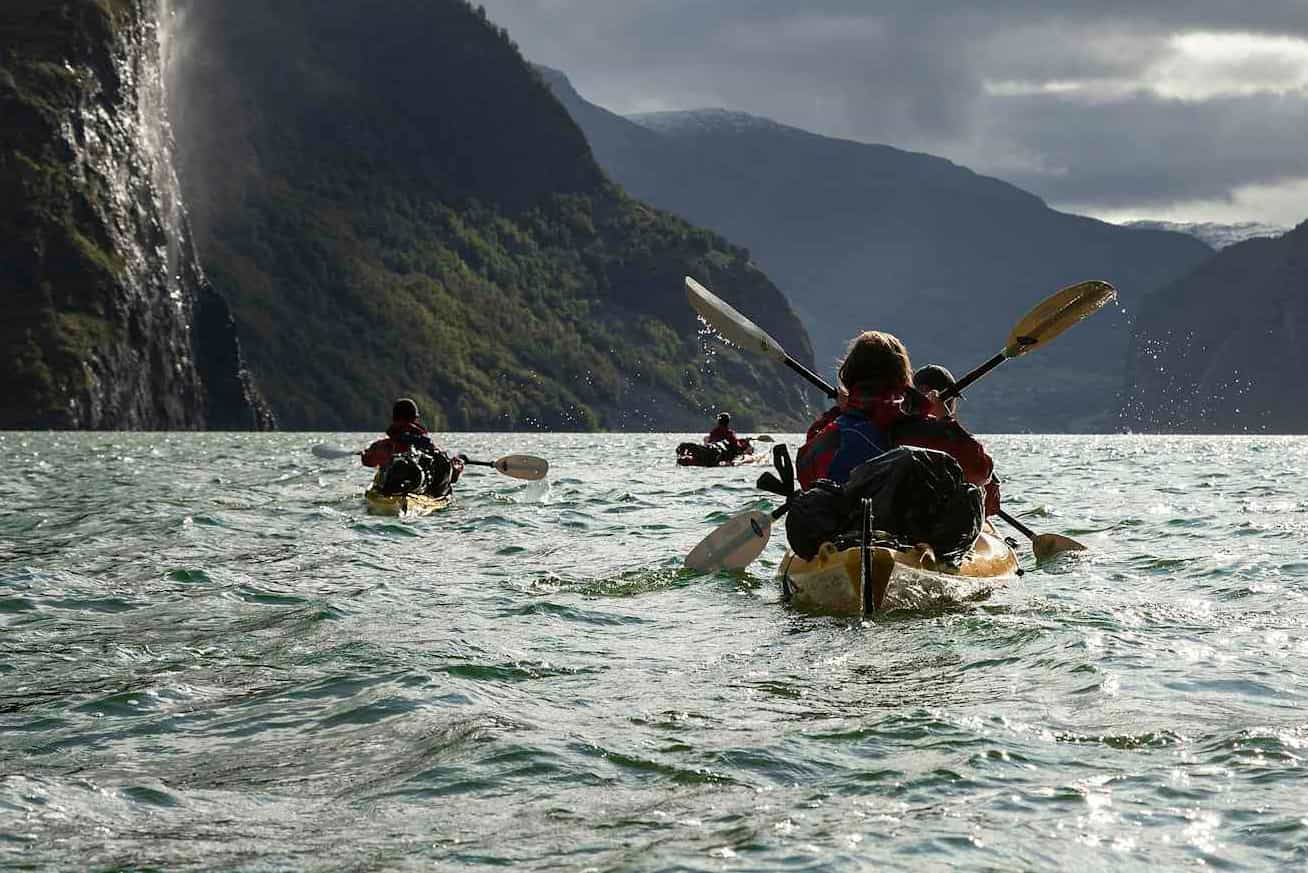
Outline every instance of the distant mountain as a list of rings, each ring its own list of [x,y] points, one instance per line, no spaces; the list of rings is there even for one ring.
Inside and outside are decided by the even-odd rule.
[[[1028,308],[1062,286],[1093,277],[1112,281],[1121,291],[1122,308],[1104,311],[1037,354],[1011,362],[968,393],[968,422],[980,430],[1104,430],[1116,427],[1123,371],[1129,343],[1129,313],[1148,292],[1188,271],[1213,253],[1207,245],[1177,233],[1126,228],[1051,210],[1038,198],[998,179],[984,177],[939,157],[820,136],[741,113],[713,110],[621,117],[583,99],[560,72],[542,69],[543,76],[583,129],[600,164],[634,196],[716,230],[750,247],[752,259],[780,284],[811,331],[819,366],[830,370],[858,329],[881,328],[897,333],[908,345],[916,363],[941,362],[960,374],[998,351],[1012,325]]]
[[[413,395],[428,413],[429,425],[444,429],[700,429],[724,405],[744,427],[797,425],[807,417],[810,397],[770,363],[719,347],[706,354],[682,284],[686,273],[699,277],[811,360],[811,345],[803,326],[778,289],[724,238],[631,199],[605,177],[575,124],[501,31],[464,0],[375,0],[366,4],[309,0],[176,0],[181,24],[172,95],[181,173],[206,270],[231,301],[254,368],[285,427],[312,429],[367,429],[385,421],[393,396]]]
[[[1213,222],[1193,223],[1148,220],[1125,222],[1123,226],[1142,229],[1173,231],[1190,235],[1204,242],[1215,249],[1220,250],[1248,239],[1274,237],[1280,236],[1288,231],[1287,227],[1257,222],[1249,222],[1226,224]]]
[[[1308,222],[1275,239],[1252,239],[1229,247],[1191,273],[1148,298],[1136,321],[1130,388],[1123,414],[1124,423],[1137,430],[1218,433],[1271,432],[1308,433],[1308,393],[1303,384],[1308,368],[1308,226]]]

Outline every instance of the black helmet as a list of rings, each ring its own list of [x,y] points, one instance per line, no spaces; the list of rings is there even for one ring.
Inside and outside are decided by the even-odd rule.
[[[920,390],[936,390],[942,392],[953,387],[956,381],[949,369],[937,364],[932,364],[919,368],[914,375],[914,386]]]
[[[406,398],[401,398],[396,401],[393,407],[392,414],[392,419],[395,421],[408,422],[417,421],[419,417],[419,412],[416,404],[412,399]]]
[[[730,416],[728,412],[723,412],[718,415],[717,421],[722,424],[730,424]]]

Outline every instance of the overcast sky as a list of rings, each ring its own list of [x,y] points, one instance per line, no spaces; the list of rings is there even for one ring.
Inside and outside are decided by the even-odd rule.
[[[721,107],[754,113],[816,132],[937,154],[1029,189],[1058,208],[1105,217],[1229,221],[1258,220],[1287,225],[1308,219],[1308,0],[482,0],[492,20],[507,28],[528,59],[564,70],[584,97],[617,112]]]

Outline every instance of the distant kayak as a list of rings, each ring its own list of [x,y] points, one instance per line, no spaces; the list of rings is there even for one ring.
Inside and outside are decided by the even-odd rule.
[[[368,514],[409,518],[425,516],[448,508],[453,503],[453,495],[447,495],[440,497],[417,493],[386,495],[373,486],[364,493]]]
[[[677,464],[681,466],[715,467],[734,466],[754,463],[759,460],[759,456],[753,453],[751,445],[749,452],[733,452],[727,443],[712,443],[708,444],[685,442],[678,446],[676,452]]]
[[[828,614],[857,616],[900,609],[919,609],[943,603],[959,603],[981,598],[1018,577],[1018,559],[1012,548],[991,529],[984,530],[959,568],[937,567],[929,550],[921,548],[902,549],[875,545],[871,550],[871,579],[864,580],[862,548],[857,545],[848,546],[825,543],[812,560],[805,560],[788,550],[778,570],[784,596],[799,610]]]

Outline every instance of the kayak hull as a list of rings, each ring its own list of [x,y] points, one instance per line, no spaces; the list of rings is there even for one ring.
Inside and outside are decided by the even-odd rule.
[[[981,599],[1017,578],[1019,569],[1016,552],[991,529],[983,532],[958,570],[937,566],[929,549],[898,550],[879,546],[872,547],[870,580],[864,578],[862,548],[839,549],[827,542],[812,560],[805,560],[788,550],[778,572],[785,597],[799,610],[824,614],[853,616],[926,608],[937,605]]]
[[[764,456],[752,454],[738,456],[731,460],[710,464],[700,463],[690,456],[686,455],[678,455],[677,462],[679,466],[704,467],[708,468],[721,467],[730,467],[756,464],[770,460]]]
[[[452,495],[438,497],[422,494],[385,495],[375,488],[370,488],[364,495],[368,514],[406,518],[422,517],[445,509],[453,503]]]

